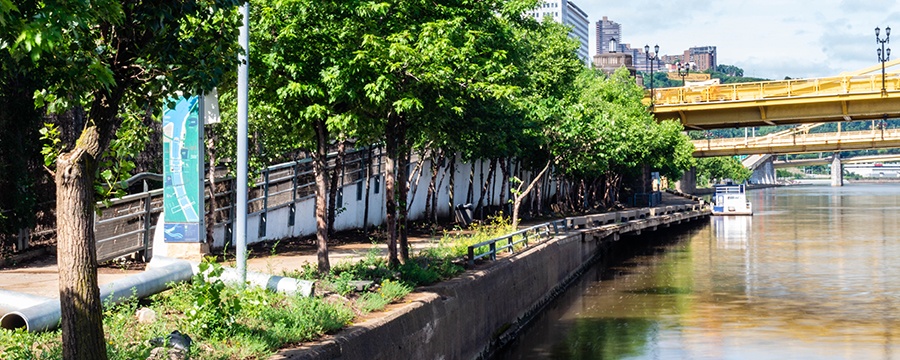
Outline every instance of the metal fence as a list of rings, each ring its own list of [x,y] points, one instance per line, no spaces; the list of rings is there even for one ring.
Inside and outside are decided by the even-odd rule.
[[[127,196],[98,204],[99,211],[94,222],[98,261],[103,262],[136,253],[143,257],[150,248],[157,221],[163,210],[163,189],[157,189]],[[287,207],[292,210],[288,225],[293,225],[296,203],[314,196],[315,184],[311,158],[275,165],[262,170],[260,176],[249,190],[248,199],[248,213],[259,214],[261,219],[257,230],[260,237],[266,234],[266,217],[268,212]],[[348,184],[357,183],[357,196],[363,196],[364,180],[381,170],[382,152],[380,148],[351,150],[345,154],[344,162],[337,181],[339,189]],[[207,218],[214,225],[224,225],[226,239],[233,239],[234,200],[236,183],[232,177],[223,177],[215,179],[215,187],[212,191],[215,201],[210,201],[210,190],[206,192],[205,203],[213,208],[211,217]],[[328,158],[327,166],[329,171],[333,171],[337,154],[331,153]],[[207,179],[207,189],[213,188]],[[339,191],[338,200],[344,195]]]
[[[543,241],[560,234],[560,232],[567,233],[568,229],[565,219],[561,219],[534,226],[489,240],[468,246],[468,255],[467,257],[469,266],[474,266],[476,260],[487,257],[491,260],[495,260],[499,252],[506,251],[513,254],[517,248],[526,247],[531,243]]]

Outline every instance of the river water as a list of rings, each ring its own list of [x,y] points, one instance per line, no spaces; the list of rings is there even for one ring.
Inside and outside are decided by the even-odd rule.
[[[755,214],[751,217],[712,217],[707,224],[674,234],[665,234],[671,241],[606,271],[592,270],[549,307],[506,351],[496,357],[504,359],[900,359],[900,184],[851,184],[838,188],[827,186],[799,186],[750,191]]]

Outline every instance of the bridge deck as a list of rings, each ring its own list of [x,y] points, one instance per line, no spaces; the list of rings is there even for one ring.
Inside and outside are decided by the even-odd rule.
[[[792,134],[785,136],[769,136],[753,138],[733,138],[698,140],[693,141],[695,149],[693,155],[697,157],[766,154],[783,154],[853,150],[900,147],[900,129],[883,129],[885,130],[848,131],[832,133],[808,133]]]
[[[900,72],[888,72],[882,92],[882,77],[879,66],[876,72],[872,72],[874,67],[862,71],[834,77],[701,86],[656,89],[653,101],[653,112],[660,119],[679,118],[687,129],[706,129],[859,120],[900,117]],[[888,62],[887,67],[900,64],[900,59]],[[650,106],[651,100],[648,95],[643,101]]]

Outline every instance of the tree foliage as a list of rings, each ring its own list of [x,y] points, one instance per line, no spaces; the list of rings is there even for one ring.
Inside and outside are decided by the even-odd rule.
[[[710,184],[727,179],[729,179],[737,183],[741,183],[749,179],[752,173],[749,169],[745,168],[737,158],[733,157],[711,157],[707,158],[702,158],[697,160],[697,170],[698,184]]]
[[[77,124],[69,127],[73,133],[54,143],[58,148],[44,152],[57,157],[48,161],[55,172],[57,202],[57,233],[64,358],[69,359],[101,359],[106,357],[96,271],[96,247],[92,225],[95,194],[94,179],[112,183],[116,173],[128,173],[131,169],[125,160],[136,152],[142,133],[134,130],[141,121],[131,123],[132,115],[157,112],[162,99],[178,90],[196,94],[212,89],[235,62],[235,18],[232,10],[238,2],[227,0],[114,2],[2,1],[0,7],[0,46],[9,53],[11,61],[4,64],[4,68],[39,75],[42,82],[33,87],[35,106],[55,114],[69,110],[72,115],[64,118]]]

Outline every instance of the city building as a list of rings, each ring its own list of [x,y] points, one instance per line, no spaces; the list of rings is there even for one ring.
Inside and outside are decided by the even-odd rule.
[[[613,21],[609,20],[607,16],[603,16],[601,20],[597,21],[595,26],[596,38],[596,55],[611,53],[609,48],[610,40],[615,39],[617,44],[622,44],[622,39],[621,25]],[[618,49],[613,49],[617,52],[622,52],[622,48]]]
[[[631,53],[627,52],[620,52],[616,50],[619,47],[617,42],[614,38],[610,38],[606,48],[614,50],[592,56],[593,58],[593,68],[598,69],[608,75],[610,75],[623,66],[630,72],[631,76],[636,76],[636,71],[633,65],[633,57]]]
[[[578,51],[578,56],[586,63],[590,61],[589,52],[589,24],[588,15],[573,2],[566,0],[546,0],[535,9],[526,13],[527,15],[539,20],[542,20],[548,17],[555,21],[573,27],[569,35],[578,40],[581,45]]]
[[[717,67],[717,60],[716,46],[705,46],[701,47],[692,47],[684,51],[683,59],[693,64],[697,71],[704,71],[711,68],[714,69]]]

